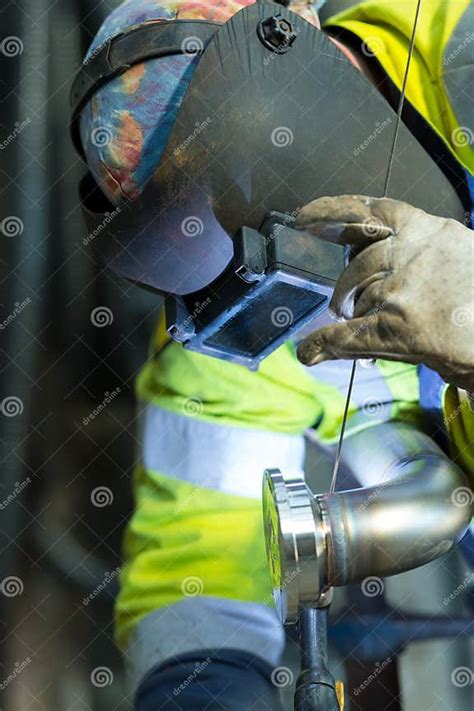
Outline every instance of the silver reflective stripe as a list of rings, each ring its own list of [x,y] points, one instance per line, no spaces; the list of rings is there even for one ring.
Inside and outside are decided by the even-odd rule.
[[[393,402],[393,397],[382,374],[375,363],[373,366],[367,367],[358,366],[353,388],[351,400],[357,408],[372,411],[382,406]],[[345,396],[348,386],[352,364],[352,361],[344,360],[327,361],[307,369],[316,380],[332,386],[338,390]]]
[[[276,467],[288,472],[301,475],[304,461],[304,437],[216,424],[200,420],[195,416],[186,416],[167,411],[150,404],[144,410],[142,457],[145,467],[190,483],[221,491],[226,493],[260,499],[263,473],[266,468]]]
[[[128,676],[132,689],[136,689],[141,680],[153,669],[166,660],[189,652],[213,649],[231,649],[254,653],[274,667],[278,665],[284,648],[285,638],[283,627],[277,618],[274,608],[263,604],[238,601],[208,596],[188,598],[147,615],[136,627],[130,639],[125,655]]]

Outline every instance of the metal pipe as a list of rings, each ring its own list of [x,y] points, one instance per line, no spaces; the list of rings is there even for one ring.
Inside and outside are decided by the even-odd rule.
[[[327,585],[340,586],[361,581],[371,576],[390,576],[421,566],[447,552],[464,534],[471,520],[472,496],[467,479],[458,466],[448,459],[431,439],[411,426],[392,422],[367,429],[348,438],[344,445],[344,457],[359,481],[377,480],[381,483],[363,488],[314,496],[315,519],[320,523],[327,547]]]
[[[377,585],[378,581],[369,578],[394,575],[421,566],[449,551],[465,533],[470,523],[473,497],[467,478],[430,438],[413,427],[403,423],[392,422],[373,426],[348,437],[344,442],[343,463],[348,465],[360,488],[315,495],[300,477],[286,475],[278,470],[267,470],[264,479],[263,502],[265,535],[276,606],[282,621],[289,623],[297,621],[300,606],[325,607],[330,599],[332,588],[366,580],[368,585]]]

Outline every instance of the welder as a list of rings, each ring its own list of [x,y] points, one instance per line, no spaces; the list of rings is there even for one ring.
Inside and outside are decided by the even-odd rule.
[[[135,508],[126,532],[120,594],[116,606],[116,634],[130,670],[137,709],[279,708],[276,675],[285,643],[283,628],[275,616],[264,548],[260,504],[262,471],[270,465],[296,473],[303,471],[304,431],[312,427],[322,443],[333,444],[339,433],[350,364],[353,358],[377,358],[372,368],[364,368],[352,391],[348,434],[397,419],[436,434],[464,470],[474,471],[474,417],[467,394],[474,390],[472,340],[472,246],[470,230],[458,219],[433,216],[404,201],[353,195],[311,198],[312,172],[304,177],[308,188],[307,205],[296,211],[295,228],[352,248],[349,263],[338,283],[331,303],[334,313],[345,320],[317,332],[299,346],[301,364],[293,341],[288,341],[262,361],[257,371],[186,348],[171,338],[163,312],[159,318],[149,359],[137,379],[137,396],[141,406],[141,461],[135,473]],[[169,154],[160,183],[156,169],[185,100],[196,99],[192,82],[206,38],[184,37],[195,50],[145,59],[96,86],[79,113],[80,147],[96,184],[111,205],[109,225],[122,235],[120,208],[127,200],[144,207],[145,186],[165,190]],[[474,35],[474,7],[466,0],[433,0],[422,5],[406,91],[407,108],[402,120],[439,169],[456,202],[460,194],[466,209],[467,174],[474,171],[472,107],[466,85],[472,78],[472,54],[468,39]],[[416,3],[369,0],[327,21],[324,32],[342,68],[348,58],[395,108],[402,86]],[[190,20],[222,25],[253,3],[249,0],[188,2],[144,0],[127,0],[107,18],[90,47],[84,66],[92,68],[106,42],[138,28],[147,32],[153,24]],[[201,121],[171,155],[198,185],[201,138],[212,136],[214,115],[207,115],[204,96]],[[221,261],[216,272],[186,264],[174,287],[162,290],[179,295],[183,278],[195,279],[196,295],[229,264],[228,246],[219,246]],[[235,185],[227,203],[238,197],[239,209],[250,203],[255,185],[235,159]],[[202,231],[202,221],[185,212],[178,217],[188,242],[182,255],[191,254]],[[293,2],[287,7],[319,33],[318,3]],[[377,141],[396,124],[391,120],[376,128],[373,139],[353,145],[350,154],[376,152]],[[144,256],[125,247],[121,251],[121,268],[131,275]],[[344,135],[336,126],[327,146],[320,145],[327,164]],[[275,143],[292,142],[291,132],[274,133]],[[147,202],[145,224],[152,223],[156,203]],[[270,54],[263,71],[272,72],[279,58]],[[196,301],[196,314],[209,306],[202,296]],[[288,41],[288,55],[298,44],[298,34]],[[212,76],[200,80],[212,95]],[[215,164],[228,161],[229,156],[215,156]],[[307,82],[303,65],[297,82]],[[321,92],[331,89],[320,76]],[[163,279],[176,276],[169,268]]]

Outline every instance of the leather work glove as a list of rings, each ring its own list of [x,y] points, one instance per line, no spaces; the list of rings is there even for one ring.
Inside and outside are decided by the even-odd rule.
[[[331,311],[343,321],[318,330],[300,343],[297,356],[304,364],[313,365],[332,359],[382,358],[415,364],[422,363],[437,371],[445,381],[474,393],[474,235],[471,230],[455,220],[433,216],[408,204],[391,199],[348,195],[320,198],[303,207],[294,226],[332,242],[351,246],[351,260],[339,279],[330,304]]]

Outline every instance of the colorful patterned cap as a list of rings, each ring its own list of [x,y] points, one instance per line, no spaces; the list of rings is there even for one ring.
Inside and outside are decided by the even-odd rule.
[[[98,90],[81,114],[80,125],[81,137],[89,167],[99,185],[113,204],[118,205],[125,199],[134,199],[139,195],[156,168],[187,88],[199,60],[199,56],[190,53],[149,60],[136,65]],[[255,0],[126,0],[107,17],[90,47],[84,61],[86,64],[108,39],[134,25],[146,22],[163,21],[178,19],[198,19],[224,23],[243,7],[252,4]],[[313,24],[318,25],[317,7],[322,4],[303,1],[290,3],[291,9]]]

